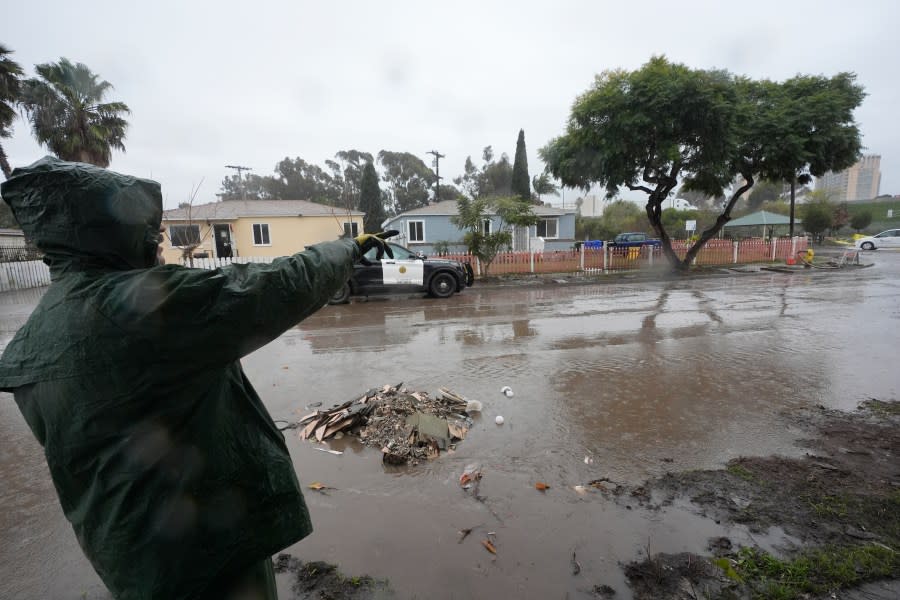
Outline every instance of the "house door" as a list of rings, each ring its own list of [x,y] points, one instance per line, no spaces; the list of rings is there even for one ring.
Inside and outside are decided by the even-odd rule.
[[[513,251],[528,251],[528,245],[529,233],[530,227],[522,226],[515,226],[513,232]]]
[[[229,224],[213,224],[216,249],[216,256],[220,258],[229,258],[233,256],[233,254]]]

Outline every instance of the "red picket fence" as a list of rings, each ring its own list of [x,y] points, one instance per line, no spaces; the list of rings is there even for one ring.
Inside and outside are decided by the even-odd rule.
[[[662,264],[667,260],[660,249],[647,246],[636,248],[609,248],[605,243],[603,248],[587,248],[582,246],[580,250],[551,251],[542,253],[514,252],[499,253],[489,268],[489,275],[544,273],[608,272],[626,270],[638,270]],[[695,258],[695,265],[724,265],[742,263],[782,261],[808,249],[805,236],[768,241],[761,239],[748,239],[737,242],[717,239],[709,241]],[[50,285],[49,268],[42,261],[7,262],[0,261],[0,292]],[[194,259],[192,266],[196,268],[213,269],[237,263],[272,262],[272,257],[236,257],[225,259],[214,258]],[[471,263],[477,275],[483,276],[477,258],[464,252],[439,257]],[[674,252],[682,259],[690,247],[688,242],[676,241],[672,244]]]
[[[610,248],[605,243],[603,248],[589,248],[582,246],[580,250],[550,251],[542,253],[514,252],[499,253],[489,267],[489,275],[539,273],[557,273],[638,270],[665,263],[666,259],[661,249],[650,246],[626,248]],[[804,237],[771,240],[747,239],[739,241],[716,239],[708,241],[695,257],[694,265],[721,265],[779,261],[806,250],[808,241]],[[439,257],[473,264],[477,275],[484,275],[476,257],[467,253],[445,254]],[[685,241],[672,241],[672,250],[683,260],[692,243]]]

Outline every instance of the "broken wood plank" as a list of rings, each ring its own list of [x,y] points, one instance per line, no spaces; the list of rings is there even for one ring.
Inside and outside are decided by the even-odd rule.
[[[300,433],[300,439],[306,440],[312,434],[316,427],[318,423],[317,421],[313,421],[307,425]]]

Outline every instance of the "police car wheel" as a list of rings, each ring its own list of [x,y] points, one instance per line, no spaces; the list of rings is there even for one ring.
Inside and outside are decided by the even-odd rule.
[[[434,275],[429,285],[429,291],[432,296],[439,298],[446,298],[452,295],[457,290],[457,282],[454,276],[449,273],[442,272]]]
[[[328,304],[333,305],[340,304],[344,304],[349,302],[350,292],[351,292],[349,282],[347,282],[329,299]]]

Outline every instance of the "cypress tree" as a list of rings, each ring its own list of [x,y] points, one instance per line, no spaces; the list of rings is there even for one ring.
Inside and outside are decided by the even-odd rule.
[[[382,200],[382,196],[379,184],[379,179],[372,162],[367,162],[363,170],[360,187],[359,211],[365,212],[364,221],[364,231],[370,233],[379,232],[382,224],[386,217],[385,209]]]
[[[518,137],[512,175],[511,189],[512,193],[522,199],[527,201],[531,199],[530,184],[530,178],[528,172],[527,158],[524,135],[524,130],[520,129]]]

